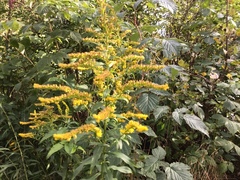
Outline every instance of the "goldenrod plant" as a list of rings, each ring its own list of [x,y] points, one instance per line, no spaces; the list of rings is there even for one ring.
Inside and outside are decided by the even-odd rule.
[[[79,84],[76,86],[72,85],[54,84],[34,84],[34,89],[41,90],[47,94],[52,91],[51,95],[37,98],[40,102],[36,104],[36,109],[31,115],[28,122],[19,122],[23,125],[29,125],[31,131],[26,133],[19,133],[20,137],[42,138],[41,142],[51,139],[54,144],[50,149],[47,158],[57,157],[58,152],[61,158],[61,154],[67,154],[71,157],[71,161],[67,163],[68,178],[75,179],[73,178],[110,179],[123,179],[129,176],[134,177],[142,176],[157,179],[158,176],[173,176],[167,171],[179,164],[180,169],[184,166],[187,179],[191,179],[191,174],[186,170],[190,169],[185,165],[180,163],[168,165],[163,163],[166,152],[160,146],[153,150],[153,155],[148,155],[141,149],[141,133],[154,136],[153,130],[144,123],[148,120],[148,115],[141,112],[136,106],[136,97],[130,94],[138,89],[145,88],[154,89],[157,91],[167,91],[169,88],[168,84],[158,84],[153,82],[143,75],[137,76],[137,73],[142,72],[142,74],[154,71],[160,71],[165,65],[157,65],[143,64],[144,56],[143,57],[144,46],[140,46],[137,42],[129,40],[128,34],[131,34],[131,30],[125,30],[121,28],[122,21],[117,17],[113,7],[108,4],[103,0],[97,0],[98,9],[95,11],[96,24],[85,28],[88,35],[82,41],[94,47],[91,51],[83,52],[79,52],[68,54],[69,59],[69,63],[58,63],[60,69],[67,71],[71,70],[77,72]],[[79,127],[70,125],[74,120],[73,115],[77,112],[86,113],[86,117],[80,117]],[[159,167],[164,167],[166,171],[160,171]],[[53,96],[54,92],[59,95]],[[89,78],[87,83],[86,77]]]

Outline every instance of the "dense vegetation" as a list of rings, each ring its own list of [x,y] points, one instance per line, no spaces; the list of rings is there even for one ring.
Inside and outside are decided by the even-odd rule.
[[[0,179],[110,179],[155,179],[180,180],[201,179],[212,180],[222,178],[239,178],[240,144],[239,134],[240,130],[240,63],[239,59],[240,23],[240,3],[235,0],[208,0],[204,1],[188,0],[136,0],[91,0],[87,1],[75,0],[0,0],[0,103]]]

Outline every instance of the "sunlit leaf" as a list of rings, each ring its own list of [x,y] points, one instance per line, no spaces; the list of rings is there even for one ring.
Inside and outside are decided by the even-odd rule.
[[[177,9],[177,7],[173,0],[152,0],[154,4],[155,3],[159,3],[159,5],[164,7],[170,11],[172,13],[174,13]]]
[[[185,121],[190,127],[203,133],[209,137],[208,129],[207,127],[202,120],[198,117],[194,115],[189,114],[185,114],[183,117]]]
[[[191,173],[190,172],[190,167],[187,165],[182,163],[174,162],[176,163],[171,163],[170,166],[165,169],[165,173],[167,174],[167,180],[193,180],[193,177]]]

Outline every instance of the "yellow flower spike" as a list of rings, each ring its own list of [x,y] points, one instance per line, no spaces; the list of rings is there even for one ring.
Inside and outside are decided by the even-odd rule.
[[[125,113],[124,113],[121,115],[127,118],[134,118],[146,120],[148,116],[148,115],[140,113],[136,113],[129,112]]]
[[[126,128],[120,129],[120,133],[125,134],[129,134],[134,132],[135,129],[137,132],[141,132],[140,133],[148,130],[148,127],[140,124],[141,123],[132,120],[128,122],[125,126],[125,127]]]
[[[19,133],[18,135],[23,138],[33,138],[34,136],[34,134],[32,133]]]
[[[143,87],[147,88],[151,88],[159,90],[168,90],[169,88],[168,84],[165,84],[161,85],[153,83],[149,81],[139,80],[141,81],[135,81],[131,80],[127,82],[123,87],[123,88],[126,92],[126,90],[131,90],[135,88],[143,88]]]
[[[24,122],[22,121],[18,122],[22,125],[27,125],[35,123],[32,121]]]
[[[78,134],[80,134],[86,132],[86,133],[90,131],[95,132],[97,137],[100,137],[101,135],[101,129],[97,127],[95,126],[97,125],[91,124],[85,124],[81,126],[76,129],[72,130],[69,132],[61,134],[53,134],[54,141],[55,140],[63,140],[70,141],[72,137],[73,138],[76,138]]]
[[[108,118],[113,118],[116,116],[113,114],[115,110],[115,107],[109,106],[107,107],[101,111],[97,114],[93,114],[93,116],[97,123],[101,123],[99,122],[102,121]]]

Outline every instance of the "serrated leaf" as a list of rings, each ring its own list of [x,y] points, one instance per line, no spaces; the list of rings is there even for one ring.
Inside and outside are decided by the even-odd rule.
[[[155,109],[154,110],[153,114],[156,120],[160,119],[164,114],[168,113],[169,109],[169,107],[167,106],[159,106]]]
[[[137,102],[137,105],[140,111],[141,110],[144,114],[148,114],[154,109],[155,109],[158,104],[159,100],[158,101],[158,96],[154,94],[150,93],[143,93],[139,98]]]
[[[63,144],[62,143],[58,143],[54,145],[53,146],[50,150],[47,155],[47,159],[53,154],[58,151],[62,149],[63,148]]]
[[[182,163],[176,162],[175,163],[171,163],[170,166],[165,169],[165,173],[167,174],[167,180],[193,180],[193,177],[191,173],[190,172],[190,167],[187,165]]]
[[[174,13],[177,9],[177,7],[173,0],[152,0],[153,3],[159,3],[159,5],[166,8],[167,9],[172,13]]]
[[[186,123],[192,128],[201,132],[209,137],[208,129],[207,127],[202,120],[198,117],[194,115],[189,114],[185,114],[183,117]]]
[[[155,158],[159,160],[161,160],[165,158],[166,154],[166,152],[162,147],[158,146],[158,147],[152,150],[152,153]]]
[[[173,55],[177,55],[179,53],[180,47],[180,43],[173,39],[163,39],[162,41],[163,51],[163,55],[168,58],[171,58]]]
[[[114,170],[121,172],[122,173],[128,174],[126,173],[132,173],[132,171],[129,167],[125,166],[115,166],[113,165],[108,168]]]

